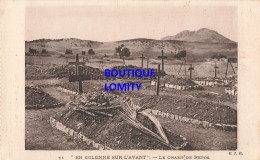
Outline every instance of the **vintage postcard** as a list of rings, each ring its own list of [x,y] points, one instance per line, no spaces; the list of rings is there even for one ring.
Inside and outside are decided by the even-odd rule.
[[[259,115],[260,95],[259,75],[260,63],[260,2],[254,1],[115,1],[7,1],[1,1],[0,15],[1,21],[1,91],[2,95],[1,108],[2,112],[1,137],[1,158],[8,160],[24,159],[63,160],[179,160],[200,159],[223,160],[260,160],[260,127]]]

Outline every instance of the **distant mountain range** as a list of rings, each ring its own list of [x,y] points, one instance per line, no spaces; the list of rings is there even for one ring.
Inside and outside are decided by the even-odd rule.
[[[173,36],[168,36],[161,39],[162,40],[174,40],[190,42],[198,42],[215,43],[233,43],[235,42],[225,37],[217,32],[216,31],[205,28],[203,28],[196,31],[193,31],[185,30]]]
[[[100,42],[88,40],[82,40],[74,38],[56,39],[41,39],[30,41],[25,41],[25,48],[27,53],[30,48],[36,49],[40,53],[44,48],[51,54],[65,54],[66,49],[72,50],[74,55],[76,53],[81,54],[82,51],[87,51],[91,48],[94,50],[97,56],[102,56],[106,55],[113,56],[115,52],[115,48],[122,44],[129,48],[131,52],[131,56],[139,56],[142,54],[149,57],[157,57],[161,54],[161,50],[164,50],[165,56],[172,57],[180,51],[185,50],[187,51],[187,57],[196,58],[200,59],[203,58],[211,57],[212,55],[219,54],[225,55],[229,57],[237,57],[237,43],[232,41],[225,37],[221,35],[215,31],[208,29],[204,28],[197,31],[184,31],[179,33],[174,36],[165,37],[160,40],[142,38],[125,40],[112,42]]]

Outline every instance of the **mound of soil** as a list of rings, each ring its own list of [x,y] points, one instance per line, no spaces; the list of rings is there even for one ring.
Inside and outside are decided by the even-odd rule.
[[[61,78],[69,78],[69,76],[74,75],[75,75],[75,66],[70,65],[52,66],[48,66],[32,65],[28,66],[30,65],[26,66],[26,79],[35,79],[33,80],[40,79]],[[104,79],[104,71],[99,70],[101,69],[91,67],[89,66],[82,66],[82,76],[88,76],[90,80],[91,79],[97,80],[98,79]]]
[[[48,66],[32,65],[27,65],[25,68],[25,79],[28,80],[33,80],[46,79],[55,78],[55,76],[50,74],[49,72],[49,68]]]
[[[44,92],[44,91],[37,87],[25,87],[25,105],[29,107],[30,106],[39,106],[39,108],[43,108],[40,106],[46,106],[46,108],[50,107],[59,103],[59,101],[52,97],[48,94]]]
[[[65,111],[62,115],[56,115],[56,119],[61,122],[68,127],[72,128],[76,131],[81,132],[86,136],[91,139],[92,139],[96,142],[117,150],[121,149],[122,150],[134,149],[141,150],[152,150],[154,149],[169,150],[170,148],[162,143],[159,142],[149,135],[145,133],[134,127],[122,118],[122,117],[119,113],[119,109],[111,109],[110,111],[106,110],[106,112],[113,115],[113,117],[99,116],[91,116],[83,112],[77,110],[75,111],[69,110]],[[170,142],[174,146],[179,146],[184,143],[183,139],[179,136],[172,133],[164,129],[167,136]],[[156,133],[157,131],[155,125],[146,117],[138,114],[137,118],[142,124]],[[186,149],[191,148],[188,145]]]

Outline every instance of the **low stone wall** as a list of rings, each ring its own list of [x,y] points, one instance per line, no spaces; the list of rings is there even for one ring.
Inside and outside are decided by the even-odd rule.
[[[97,149],[100,150],[112,150],[112,149],[108,147],[101,144],[97,143],[93,140],[92,139],[88,139],[87,137],[82,134],[84,133],[74,131],[73,129],[67,127],[52,117],[50,117],[50,122],[51,126],[71,136],[75,139],[85,142],[88,146],[92,146]]]
[[[199,85],[191,86],[178,85],[174,84],[166,83],[160,83],[160,87],[164,87],[178,90],[187,90],[196,89],[200,89],[200,86]],[[157,86],[157,82],[155,81],[151,81],[151,85],[153,86]]]

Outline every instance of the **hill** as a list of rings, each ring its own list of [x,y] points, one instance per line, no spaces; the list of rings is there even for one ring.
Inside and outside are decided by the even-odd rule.
[[[81,54],[82,50],[87,52],[91,47],[93,49],[98,57],[104,56],[105,54],[109,56],[114,56],[115,52],[115,48],[122,44],[129,48],[131,52],[131,57],[138,57],[142,54],[147,57],[156,58],[161,54],[161,50],[164,50],[165,55],[171,58],[177,53],[183,50],[186,50],[188,58],[197,59],[203,59],[211,57],[212,55],[219,54],[225,55],[229,57],[237,57],[237,43],[234,42],[218,34],[217,32],[206,29],[202,29],[196,32],[184,31],[176,35],[175,38],[179,40],[167,40],[167,37],[162,40],[149,39],[141,38],[110,42],[100,42],[88,40],[82,40],[73,38],[63,39],[56,39],[52,40],[48,39],[42,39],[31,41],[25,41],[25,48],[27,53],[30,48],[36,49],[39,53],[45,48],[50,54],[57,55],[64,55],[66,50],[69,49],[73,51],[73,54]],[[191,37],[190,40],[184,38]]]
[[[216,31],[205,28],[203,28],[196,31],[192,31],[186,30],[179,33],[173,36],[168,36],[161,39],[164,40],[174,40],[190,42],[198,42],[215,43],[234,43],[234,42],[227,38],[217,32]]]

